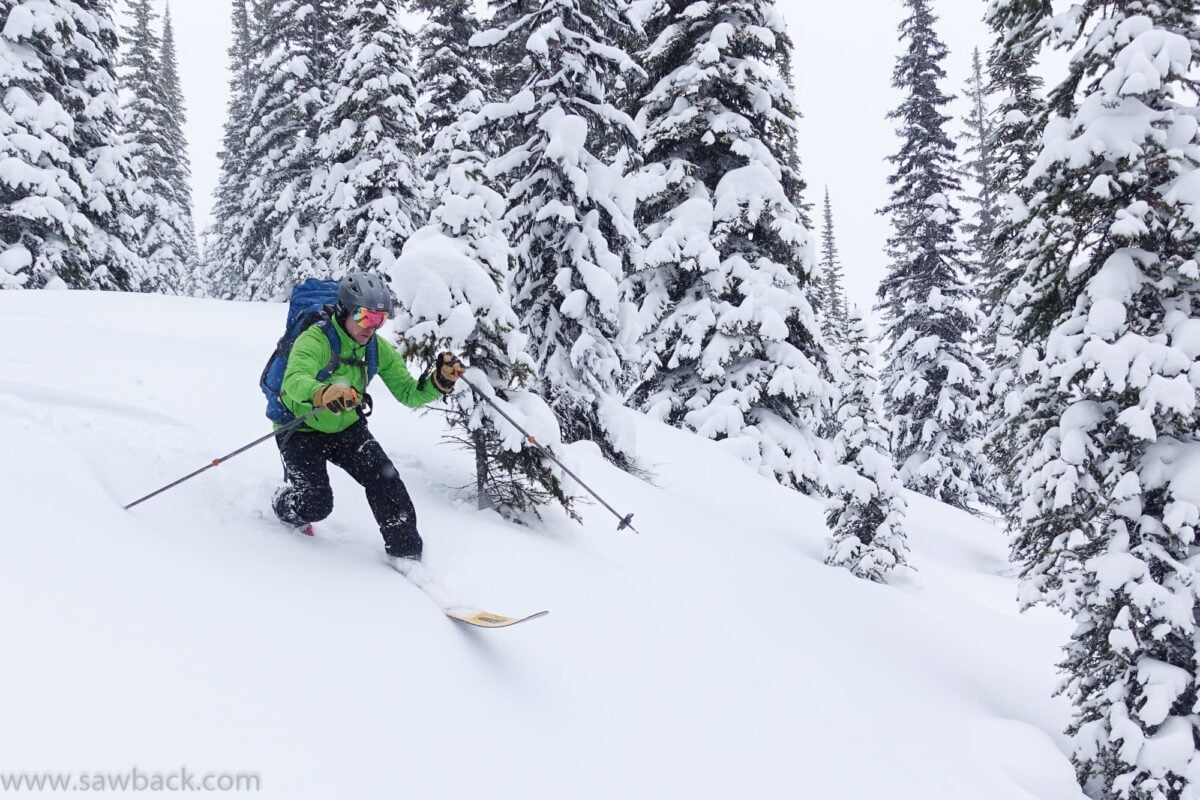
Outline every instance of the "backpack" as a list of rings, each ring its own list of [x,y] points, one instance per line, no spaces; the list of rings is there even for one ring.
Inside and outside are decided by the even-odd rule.
[[[329,341],[331,352],[330,362],[314,377],[322,383],[331,376],[342,361],[340,354],[340,338],[334,327],[334,309],[338,294],[339,282],[310,278],[293,287],[290,299],[285,331],[263,369],[260,378],[260,386],[267,400],[266,416],[272,421],[281,424],[294,420],[295,416],[281,401],[281,389],[289,355],[296,338],[313,324],[320,326]],[[364,388],[376,374],[378,367],[378,344],[374,335],[367,344],[365,361],[347,359],[346,363],[367,367]]]

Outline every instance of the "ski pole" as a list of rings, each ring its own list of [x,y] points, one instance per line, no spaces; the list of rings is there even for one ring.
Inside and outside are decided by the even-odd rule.
[[[487,395],[481,392],[471,383],[461,376],[462,381],[491,406],[523,435],[529,443],[533,445],[555,463],[608,510],[619,519],[618,531],[628,528],[634,532],[639,533],[632,525],[632,512],[623,516],[584,482],[550,451],[548,447],[544,446],[523,428],[507,413]]]
[[[213,459],[211,463],[171,483],[166,485],[147,495],[123,507],[125,511],[194,477],[211,468],[218,466],[225,461],[271,438],[296,428],[321,410],[321,408],[315,408],[310,412],[283,425],[279,428],[222,457]]]

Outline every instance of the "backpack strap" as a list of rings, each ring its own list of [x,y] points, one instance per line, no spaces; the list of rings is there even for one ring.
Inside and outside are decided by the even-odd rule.
[[[378,372],[378,356],[379,348],[377,336],[372,336],[367,345],[366,356],[367,375],[366,382],[368,384]]]
[[[323,330],[330,345],[331,356],[329,361],[323,369],[316,375],[316,379],[321,382],[328,380],[343,361],[340,354],[340,338],[334,327],[332,313],[323,316],[322,320],[317,323]],[[372,336],[366,346],[366,360],[347,358],[344,363],[354,366],[361,366],[366,368],[364,384],[364,392],[366,387],[378,372],[378,342],[376,337]]]
[[[341,361],[340,354],[340,339],[329,316],[325,316],[318,324],[325,334],[330,346],[330,359],[324,368],[317,373],[316,380],[322,382],[328,380],[336,370]]]

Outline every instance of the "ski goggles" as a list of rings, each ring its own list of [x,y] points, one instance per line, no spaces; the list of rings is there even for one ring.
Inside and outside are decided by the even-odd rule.
[[[358,307],[353,313],[353,319],[360,327],[367,328],[377,328],[383,325],[388,318],[388,312],[383,310],[370,309],[363,307]]]

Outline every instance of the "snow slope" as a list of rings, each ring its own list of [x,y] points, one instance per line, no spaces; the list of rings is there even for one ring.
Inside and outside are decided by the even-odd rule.
[[[417,505],[429,564],[456,598],[507,614],[552,609],[547,618],[507,630],[478,632],[445,620],[422,594],[381,563],[382,544],[358,486],[334,469],[335,510],[312,541],[289,532],[271,518],[268,501],[281,469],[269,442],[127,513],[120,506],[267,431],[256,378],[282,324],[283,306],[102,293],[0,292],[0,630],[7,646],[0,664],[0,770],[257,772],[263,796],[275,798],[431,798],[786,797],[1011,800],[1079,798],[1061,735],[1067,708],[1051,696],[1065,621],[1049,612],[1016,613],[1003,536],[987,523],[910,495],[911,570],[886,587],[867,584],[820,563],[826,532],[819,505],[752,473],[714,444],[632,415],[654,486],[609,468],[587,442],[567,448],[574,465],[619,509],[633,511],[640,535],[616,531],[613,517],[588,505],[582,527],[553,512],[539,527],[520,528],[479,510],[455,488],[473,480],[470,455],[440,441],[444,418],[401,408],[378,386],[372,428],[402,472]]]

